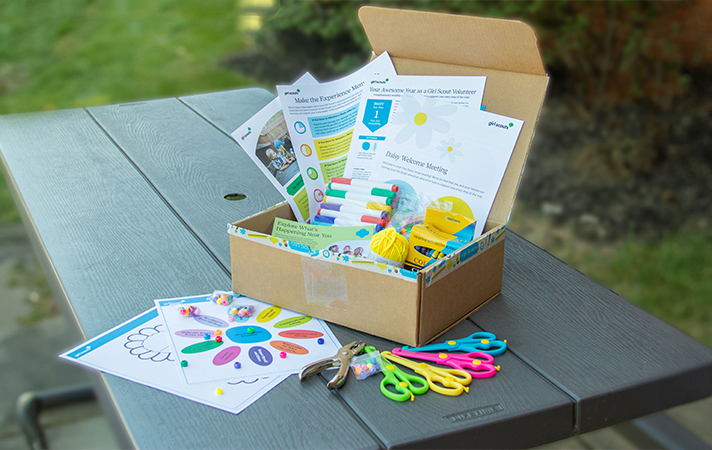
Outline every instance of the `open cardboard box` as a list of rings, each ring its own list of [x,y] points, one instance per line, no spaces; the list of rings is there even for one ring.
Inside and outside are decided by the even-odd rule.
[[[275,217],[296,220],[286,202],[230,225],[230,238],[233,291],[309,315],[409,345],[420,346],[434,339],[458,323],[501,292],[505,233],[506,228],[548,83],[533,30],[523,22],[373,7],[360,8],[359,15],[376,56],[388,50],[398,74],[433,75],[486,75],[487,79],[483,101],[488,111],[524,120],[524,125],[486,223],[484,234],[457,252],[417,273],[400,270],[385,265],[321,254],[306,254],[290,247],[288,242],[269,236]]]

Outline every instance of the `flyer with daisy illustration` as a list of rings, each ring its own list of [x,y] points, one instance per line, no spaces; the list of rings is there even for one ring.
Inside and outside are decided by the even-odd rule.
[[[369,180],[378,149],[385,141],[387,133],[400,103],[400,99],[403,94],[416,94],[435,99],[440,99],[455,104],[480,109],[486,81],[486,76],[433,76],[398,75],[390,77],[372,77],[367,80],[366,90],[362,98],[346,165],[343,177],[364,180]]]
[[[200,403],[235,414],[239,413],[289,376],[287,375],[257,377],[224,382],[185,386],[181,381],[176,354],[172,351],[165,327],[158,316],[157,310],[155,307],[60,355],[61,358],[113,375]],[[216,388],[222,389],[222,395],[216,395]]]
[[[288,128],[296,152],[296,156],[309,199],[310,217],[315,216],[324,197],[326,183],[333,177],[339,177],[343,175],[361,100],[366,84],[366,79],[375,76],[391,77],[397,73],[386,51],[364,67],[349,75],[337,80],[316,85],[292,86],[276,86]]]
[[[377,149],[371,179],[399,185],[399,208],[408,208],[412,210],[424,210],[429,202],[438,200],[452,204],[452,211],[476,220],[475,236],[481,235],[491,208],[523,125],[524,121],[420,95],[404,94],[383,145]]]
[[[172,351],[182,363],[179,367],[182,381],[187,385],[210,382],[298,373],[301,368],[313,362],[333,356],[341,346],[324,321],[244,296],[236,296],[228,305],[219,305],[210,300],[211,295],[193,297],[161,300],[154,300],[169,336]],[[244,306],[252,307],[252,314],[243,316],[231,314],[232,308],[239,309]],[[180,314],[179,309],[192,306],[200,312],[188,317]]]
[[[309,205],[307,192],[299,168],[294,147],[284,116],[278,96],[231,134],[245,152],[288,202],[298,222],[306,222],[309,218]],[[318,84],[317,80],[307,72],[292,85],[299,86],[311,84]]]

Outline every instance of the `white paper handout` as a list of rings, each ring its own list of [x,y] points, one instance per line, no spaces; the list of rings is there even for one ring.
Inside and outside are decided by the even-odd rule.
[[[244,296],[237,296],[228,306],[218,305],[209,300],[210,295],[164,300],[154,300],[170,337],[172,351],[188,364],[184,367],[180,367],[183,381],[189,385],[214,381],[297,373],[305,365],[334,355],[341,346],[325,322]],[[249,317],[234,317],[234,322],[228,321],[230,307],[254,306],[254,313]],[[200,311],[198,315],[191,317],[182,316],[176,309],[190,304]],[[240,367],[236,368],[234,363],[239,363]]]
[[[289,375],[270,376],[188,386],[183,385],[175,354],[172,350],[163,324],[160,320],[156,308],[153,308],[123,323],[59,356],[60,357],[104,372],[216,408],[236,414],[242,411],[264,394],[284,380]],[[216,395],[216,388],[223,389],[223,395]]]
[[[370,179],[399,184],[399,208],[407,207],[412,210],[424,210],[430,201],[440,200],[452,204],[452,211],[476,219],[475,237],[481,235],[491,208],[523,125],[524,121],[421,96],[404,94],[384,144],[378,150]]]
[[[422,95],[429,98],[435,98],[459,105],[480,109],[486,80],[486,76],[434,76],[396,75],[391,77],[373,77],[367,80],[366,90],[362,98],[346,165],[343,177],[364,180],[369,180],[378,147],[383,144],[403,94],[411,94]]]
[[[289,203],[295,216],[299,222],[305,222],[309,217],[309,208],[307,192],[300,172],[293,145],[282,110],[281,103],[278,96],[231,134],[241,147],[273,185]],[[310,84],[318,84],[315,78],[307,73],[294,83],[293,87]]]
[[[310,218],[315,215],[324,196],[325,186],[331,177],[341,177],[343,174],[361,99],[366,83],[365,79],[374,76],[395,76],[395,70],[388,54],[385,52],[364,67],[353,73],[338,80],[320,84],[295,87],[289,86],[277,86],[279,96],[309,198]]]

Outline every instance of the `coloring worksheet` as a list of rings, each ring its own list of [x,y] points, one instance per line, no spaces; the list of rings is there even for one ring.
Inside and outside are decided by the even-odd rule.
[[[384,147],[377,149],[371,176],[372,180],[397,184],[399,188],[399,207],[420,211],[433,201],[451,204],[451,211],[476,220],[474,237],[481,235],[491,208],[517,141],[524,121],[419,95],[404,94],[387,135]],[[425,195],[431,198],[423,203]]]
[[[403,94],[416,94],[480,110],[486,80],[486,76],[430,76],[397,75],[390,77],[372,77],[367,80],[366,90],[362,98],[346,165],[343,177],[364,180],[369,180],[378,147],[384,144],[388,130],[400,103],[400,99]]]
[[[244,296],[237,296],[227,305],[218,305],[210,300],[210,295],[154,301],[170,337],[171,349],[178,359],[187,363],[184,367],[175,362],[182,374],[182,380],[188,385],[225,380],[244,379],[297,373],[306,365],[319,360],[333,357],[341,346],[325,322]],[[251,316],[237,316],[230,313],[243,306],[251,306],[254,310]],[[180,314],[179,310],[190,306],[198,310],[196,315],[189,317]]]
[[[310,217],[314,217],[325,194],[325,184],[333,177],[341,177],[345,167],[362,95],[365,89],[367,77],[394,76],[396,72],[388,54],[385,52],[364,67],[349,75],[334,81],[313,85],[287,86],[277,86],[278,91],[284,114],[309,199]]]
[[[164,326],[158,315],[157,309],[153,308],[135,317],[59,356],[61,358],[200,403],[235,414],[239,413],[285,379],[287,375],[257,377],[223,382],[188,386],[184,386],[178,365]],[[217,387],[223,390],[222,396],[216,394]]]
[[[300,223],[309,220],[309,206],[308,197],[296,157],[295,150],[287,126],[279,97],[277,97],[232,133],[232,137],[237,141],[245,152],[288,202],[295,216]],[[309,84],[318,84],[315,78],[307,72],[293,86],[299,86]]]

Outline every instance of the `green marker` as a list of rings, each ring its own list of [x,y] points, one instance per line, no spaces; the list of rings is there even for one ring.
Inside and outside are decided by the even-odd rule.
[[[374,188],[362,186],[358,186],[348,185],[336,183],[327,183],[327,189],[338,190],[347,192],[351,192],[359,194],[380,196],[387,197],[392,199],[395,198],[396,192],[380,188]]]
[[[339,190],[326,189],[326,196],[342,198],[361,202],[365,203],[370,202],[379,203],[388,205],[392,205],[394,199],[389,197],[358,193]]]

